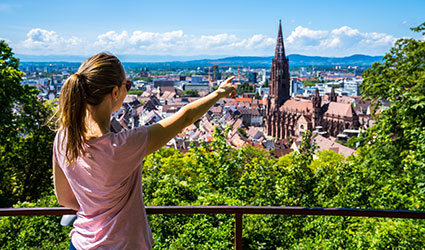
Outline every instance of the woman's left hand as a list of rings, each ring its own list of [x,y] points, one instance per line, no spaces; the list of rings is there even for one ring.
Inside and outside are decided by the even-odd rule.
[[[219,88],[216,90],[221,96],[222,97],[228,97],[226,96],[234,97],[236,94],[237,93],[236,88],[236,84],[231,83],[231,82],[235,77],[233,76],[228,78],[220,84]]]

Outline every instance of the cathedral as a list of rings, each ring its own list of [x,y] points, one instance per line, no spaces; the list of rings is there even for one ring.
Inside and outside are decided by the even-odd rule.
[[[266,131],[268,135],[278,139],[283,139],[287,137],[298,137],[307,129],[311,131],[315,130],[320,131],[325,136],[333,136],[335,137],[346,129],[358,129],[360,125],[358,116],[350,104],[337,102],[337,97],[333,89],[330,94],[327,102],[323,102],[317,88],[315,94],[310,101],[290,99],[290,77],[288,59],[285,55],[285,51],[282,33],[282,26],[279,22],[279,29],[275,51],[270,74],[270,91],[265,103],[266,107],[265,121]]]

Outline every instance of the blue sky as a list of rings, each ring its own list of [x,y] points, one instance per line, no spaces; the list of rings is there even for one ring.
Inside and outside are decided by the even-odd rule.
[[[297,53],[306,55],[329,56],[346,56],[354,54],[382,55],[390,49],[396,39],[403,37],[413,37],[419,39],[424,39],[421,35],[410,31],[408,27],[414,27],[425,21],[425,0],[383,1],[364,0],[348,1],[304,0],[258,1],[247,0],[183,1],[102,1],[98,0],[48,1],[15,1],[1,0],[0,5],[0,39],[6,40],[12,47],[15,53],[37,55],[89,55],[105,50],[117,54],[123,54],[191,56],[202,55],[238,55],[269,56],[273,54],[278,28],[279,18],[282,22],[287,54]]]

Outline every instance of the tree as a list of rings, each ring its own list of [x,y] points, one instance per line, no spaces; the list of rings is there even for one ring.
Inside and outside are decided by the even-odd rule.
[[[144,91],[142,90],[129,90],[127,94],[140,96]]]
[[[42,196],[44,192],[51,190],[52,186],[51,176],[52,172],[51,161],[54,132],[46,125],[53,112],[53,106],[49,103],[39,100],[38,95],[39,91],[36,88],[20,84],[23,73],[18,70],[19,60],[13,56],[12,50],[4,41],[0,41],[0,128],[0,160],[0,206],[5,207],[9,206],[18,201],[28,201],[35,200]]]
[[[237,86],[237,90],[238,94],[247,93],[252,93],[256,90],[255,89],[252,85],[247,82],[243,82],[245,83],[240,84]]]
[[[363,98],[371,99],[375,114],[376,123],[359,137],[360,146],[358,150],[359,156],[354,159],[353,164],[357,168],[352,171],[358,171],[364,178],[351,179],[352,187],[358,187],[358,185],[370,185],[367,189],[358,190],[348,189],[344,191],[348,195],[355,195],[364,198],[358,199],[358,206],[380,207],[404,209],[425,209],[425,78],[425,41],[405,38],[397,41],[392,49],[384,57],[381,62],[374,63],[372,67],[363,73],[364,80],[361,86]],[[425,23],[411,30],[420,31],[425,35]],[[385,108],[382,104],[383,100],[390,101],[390,106]]]
[[[198,90],[190,89],[186,90],[183,93],[184,96],[193,97],[199,97],[199,95]]]
[[[18,70],[19,60],[13,56],[12,49],[2,40],[0,43],[0,115],[0,124],[2,128],[0,131],[0,141],[1,145],[4,145],[9,137],[18,135],[19,123],[15,121],[20,117],[16,115],[15,110],[20,108],[20,107],[25,101],[25,93],[29,90],[27,86],[21,86],[20,82],[24,73]]]

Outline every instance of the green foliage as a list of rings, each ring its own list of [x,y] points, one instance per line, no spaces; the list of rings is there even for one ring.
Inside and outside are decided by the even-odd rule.
[[[147,82],[152,82],[152,78],[148,77],[135,77],[130,80],[136,81],[139,80]]]
[[[11,49],[4,41],[0,41],[0,128],[0,175],[0,206],[7,207],[18,201],[33,201],[41,197],[44,192],[51,190],[52,186],[51,179],[52,170],[51,163],[51,152],[54,134],[46,125],[53,111],[53,105],[38,100],[38,89],[20,84],[23,73],[18,70],[19,61],[14,57]]]
[[[190,89],[186,90],[183,93],[184,96],[193,97],[199,97],[199,95],[198,90]]]
[[[14,112],[15,108],[19,108],[22,103],[25,103],[25,93],[29,90],[29,86],[21,86],[20,82],[24,73],[18,70],[19,60],[13,56],[12,50],[4,41],[0,41],[0,113],[0,124],[2,128],[0,131],[0,142],[3,146],[7,142],[9,137],[18,135],[19,123],[14,122],[21,117]]]
[[[372,100],[379,111],[376,116],[377,122],[358,139],[361,144],[359,157],[354,160],[353,165],[364,171],[365,179],[359,181],[371,184],[364,194],[368,199],[370,206],[377,207],[411,209],[425,209],[425,167],[425,41],[412,39],[399,39],[389,53],[384,56],[382,62],[376,63],[364,73],[364,80],[361,86],[364,97]],[[392,104],[386,108],[381,105],[381,100],[387,100]],[[421,31],[425,29],[423,24],[413,30]]]
[[[213,142],[190,150],[186,155],[175,150],[164,148],[148,157],[144,164],[144,196],[147,205],[231,205],[254,206],[363,207],[374,207],[369,191],[372,185],[364,175],[365,169],[353,167],[351,158],[346,159],[333,151],[317,152],[316,147],[311,140],[311,132],[307,131],[304,135],[299,153],[288,154],[276,160],[268,152],[249,147],[233,149],[225,142],[226,131],[216,130]],[[383,248],[414,249],[422,247],[425,242],[424,222],[419,220],[341,217],[262,215],[244,215],[243,249],[379,249]],[[149,219],[156,243],[155,249],[232,249],[234,217],[227,215],[150,215]],[[408,200],[409,196],[403,195],[404,199]]]
[[[255,92],[255,88],[247,82],[246,82],[239,84],[237,87],[237,92],[238,94],[249,93],[253,93]]]
[[[239,128],[238,126],[237,131],[242,137],[247,138],[248,138],[247,134],[245,130],[246,129],[244,129],[240,127]]]
[[[316,86],[317,83],[319,83],[319,81],[315,81],[305,80],[307,81],[302,81],[303,86],[306,87],[312,87]]]
[[[29,249],[68,249],[70,243],[69,234],[72,227],[65,227],[60,225],[61,216],[13,216],[9,217],[0,217],[0,249],[20,249],[24,250]],[[53,193],[49,193],[41,199],[36,202],[19,202],[13,206],[17,208],[28,207],[47,207],[58,206],[55,195]]]
[[[133,95],[141,96],[140,95],[145,91],[141,90],[132,90],[128,91],[128,94]]]

